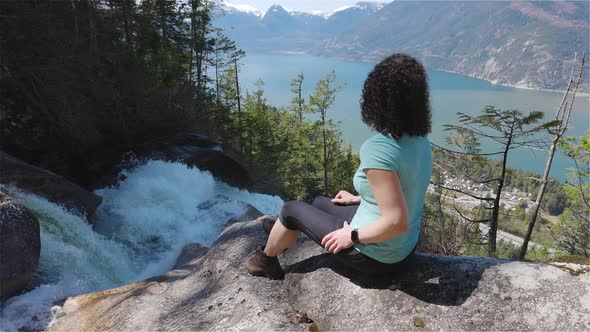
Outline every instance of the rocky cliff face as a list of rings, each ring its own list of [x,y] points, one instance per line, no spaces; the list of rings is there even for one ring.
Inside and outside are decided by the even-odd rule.
[[[35,215],[27,208],[15,200],[0,185],[0,300],[7,298],[22,290],[22,289],[31,278],[36,271],[39,260],[40,252],[40,227],[39,222]]]
[[[589,31],[589,2],[492,2],[425,2],[395,1],[374,14],[361,24],[330,40],[323,48],[314,50],[320,55],[361,60],[376,61],[393,52],[405,52],[418,57],[430,68],[454,72],[487,80],[497,83],[530,88],[563,89],[567,87],[574,52],[581,52],[589,49],[588,35]],[[584,84],[579,88],[587,92],[589,75],[586,67]]]
[[[69,181],[62,177],[44,169],[31,165],[8,154],[0,150],[0,184],[14,186],[22,190],[44,197],[53,202],[64,206],[86,216],[91,216],[95,211],[102,201],[101,197],[84,189],[78,185]]]
[[[567,87],[574,52],[589,51],[589,3],[580,1],[538,2],[508,1],[395,1],[387,5],[362,2],[324,18],[302,13],[290,13],[280,6],[272,6],[264,16],[248,13],[231,11],[214,22],[226,30],[230,37],[236,41],[238,46],[248,51],[268,53],[299,52],[348,60],[377,62],[394,52],[403,52],[418,57],[431,69],[448,71],[488,80],[495,83],[530,88],[563,90]],[[589,92],[590,71],[586,65],[583,83],[579,91]]]
[[[335,265],[327,254],[309,240],[302,240],[279,258],[288,273],[284,281],[275,281],[248,275],[241,265],[244,259],[266,240],[259,220],[236,223],[228,227],[218,238],[207,253],[162,276],[110,290],[73,297],[66,300],[50,330],[54,331],[75,330],[163,330],[167,331],[188,330],[346,330],[350,331],[393,330],[551,330],[590,330],[590,274],[582,271],[576,276],[555,266],[471,257],[451,257],[419,254],[409,270],[377,279],[364,277]]]

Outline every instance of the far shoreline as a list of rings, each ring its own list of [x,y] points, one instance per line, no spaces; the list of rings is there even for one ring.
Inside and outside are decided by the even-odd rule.
[[[545,92],[560,93],[564,94],[567,90],[563,90],[540,88],[536,88],[525,86],[513,84],[503,83],[499,83],[492,80],[470,75],[463,73],[445,69],[435,68],[430,68],[430,70],[449,73],[466,77],[477,79],[488,82],[493,85],[533,91]],[[377,62],[360,59],[353,59],[345,57],[322,56],[322,55],[311,54],[304,51],[279,51],[270,53],[262,52],[251,52],[257,54],[269,54],[292,55],[305,55],[312,56],[320,58],[330,59],[342,61],[357,62],[372,64],[376,64]],[[580,91],[576,92],[576,97],[587,97],[590,101],[590,92],[581,92]],[[570,92],[574,92],[571,89]]]
[[[564,93],[567,91],[565,90],[561,90],[541,88],[533,88],[531,87],[512,84],[503,83],[499,83],[492,80],[487,79],[475,76],[467,75],[466,74],[454,71],[441,69],[432,69],[432,70],[454,74],[466,77],[473,78],[488,82],[493,85],[499,86],[503,86],[518,89],[543,92]],[[590,93],[586,92],[580,92],[576,92],[576,96],[586,97],[590,97]],[[573,94],[573,89],[569,91]]]

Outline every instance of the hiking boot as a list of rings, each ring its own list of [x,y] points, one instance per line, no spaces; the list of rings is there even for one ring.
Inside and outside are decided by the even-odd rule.
[[[249,257],[244,263],[246,270],[251,274],[255,276],[263,276],[267,277],[271,279],[284,279],[284,271],[280,265],[278,258],[275,256],[267,256],[262,250],[258,249],[255,254]]]
[[[270,235],[270,233],[276,221],[276,219],[266,218],[262,220],[262,224],[263,228],[267,235]]]

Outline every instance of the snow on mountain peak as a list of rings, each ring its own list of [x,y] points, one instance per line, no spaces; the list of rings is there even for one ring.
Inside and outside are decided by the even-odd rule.
[[[332,15],[338,12],[354,8],[357,8],[363,10],[369,10],[374,12],[379,10],[385,6],[385,3],[371,2],[366,1],[362,1],[353,5],[343,6],[336,9],[332,12]]]
[[[244,5],[237,4],[233,4],[229,2],[223,0],[222,7],[225,9],[230,11],[234,11],[246,13],[253,14],[257,16],[261,16],[263,14],[261,11],[254,7],[249,5],[243,4]]]
[[[343,6],[339,7],[332,12],[335,13],[341,11],[346,10],[350,8],[359,7],[360,9],[360,6],[354,5],[346,5],[348,6]]]
[[[255,15],[262,18],[270,13],[287,13],[291,16],[300,15],[308,15],[319,16],[327,19],[331,16],[339,12],[351,9],[373,12],[380,10],[386,3],[382,3],[363,1],[359,2],[353,5],[343,6],[338,8],[331,12],[325,12],[316,10],[312,11],[298,11],[287,8],[281,5],[275,4],[269,7],[266,12],[261,11],[253,6],[244,4],[234,4],[230,2],[220,0],[221,5],[220,7],[227,11],[247,13]]]

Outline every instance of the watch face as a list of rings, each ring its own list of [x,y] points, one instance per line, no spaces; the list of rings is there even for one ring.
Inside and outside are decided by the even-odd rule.
[[[351,240],[355,243],[359,243],[358,235],[358,231],[359,230],[355,229],[351,231]]]

